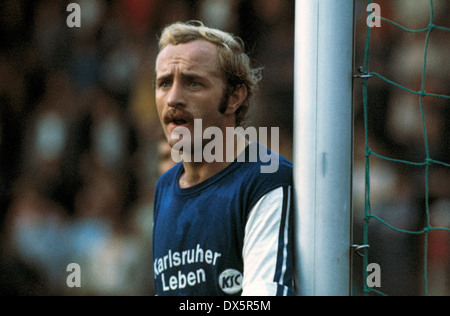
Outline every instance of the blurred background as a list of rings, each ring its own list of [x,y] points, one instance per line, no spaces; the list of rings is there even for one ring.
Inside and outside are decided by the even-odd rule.
[[[450,295],[450,232],[436,230],[428,234],[427,255],[427,282],[424,277],[425,240],[423,235],[411,235],[398,232],[372,219],[368,225],[369,263],[379,263],[381,270],[381,288],[376,289],[390,295],[425,295],[425,285],[429,295]],[[368,83],[368,141],[371,151],[386,157],[419,163],[426,161],[426,147],[418,95],[414,95],[387,83],[373,76]],[[391,162],[370,156],[370,200],[372,213],[396,228],[411,231],[421,231],[428,225],[426,214],[426,181],[425,167]],[[414,91],[421,91],[426,32],[408,33],[382,20],[381,27],[371,27],[369,59],[369,72],[376,72],[401,85]],[[430,23],[430,2],[434,7],[434,24],[449,28],[450,2],[445,0],[374,0],[380,7],[382,16],[409,29],[418,30],[427,28]],[[363,244],[365,169],[364,116],[362,104],[362,85],[360,79],[356,79],[354,86],[354,172],[353,192],[354,224],[353,237],[354,243]],[[450,99],[424,97],[423,103],[430,158],[450,164]],[[425,92],[450,96],[450,31],[432,30],[430,38],[426,63]],[[450,228],[450,168],[432,164],[428,178],[430,226]],[[367,1],[356,0],[355,71],[363,64],[366,37]],[[362,258],[355,256],[353,263],[354,294],[362,294]]]
[[[49,1],[1,0],[0,8],[0,295],[153,295],[152,274],[153,268],[151,248],[153,191],[158,176],[173,165],[156,113],[154,102],[153,79],[158,36],[165,25],[177,21],[202,20],[206,25],[223,29],[242,37],[255,66],[264,66],[263,79],[252,106],[247,126],[280,127],[280,153],[292,160],[294,31],[294,0],[101,0]],[[395,158],[416,161],[424,161],[424,145],[417,97],[403,92],[377,79],[371,79],[369,88],[370,142],[374,151]],[[375,160],[372,165],[372,208],[382,217],[403,229],[420,230],[424,227],[424,169]],[[396,233],[375,223],[370,231],[371,261],[381,264],[383,289],[390,294],[422,294],[423,238]],[[381,28],[373,29],[370,69],[414,90],[420,90],[425,35],[402,32],[383,22]],[[425,102],[431,157],[450,164],[450,101],[426,97]],[[364,209],[364,130],[359,82],[355,83],[354,241],[360,243]],[[449,95],[449,32],[434,31],[431,39],[426,91]],[[429,240],[429,294],[449,295],[449,233],[431,232]],[[383,15],[410,28],[425,28],[429,20],[429,0],[379,0]],[[450,227],[450,169],[432,166],[430,177],[430,198],[433,225]],[[366,0],[356,0],[355,67],[362,65],[366,27]],[[81,28],[69,28],[65,22],[69,14],[65,9],[71,1],[81,6]],[[69,288],[66,284],[68,263],[78,263],[81,268],[81,288]],[[450,7],[447,0],[435,0],[435,24],[447,26]],[[361,262],[355,258],[354,291],[360,295],[362,281]]]
[[[1,228],[0,294],[61,295],[153,295],[153,269],[151,247],[153,190],[159,175],[172,165],[169,153],[155,109],[153,84],[158,38],[164,26],[177,21],[201,20],[207,25],[220,28],[243,37],[255,66],[265,66],[263,81],[248,126],[280,127],[281,151],[292,160],[294,8],[293,1],[183,0],[123,0],[33,1],[1,0],[0,5],[0,219]],[[69,274],[65,269],[69,263],[78,263],[81,268],[81,288],[68,288],[65,281]],[[70,14],[66,9],[72,1],[81,7],[81,28],[69,28],[65,21]]]

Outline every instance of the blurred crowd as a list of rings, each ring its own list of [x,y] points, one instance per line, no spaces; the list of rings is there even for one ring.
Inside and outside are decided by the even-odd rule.
[[[118,0],[38,1],[2,0],[0,6],[0,294],[15,295],[153,295],[151,250],[153,190],[159,175],[172,166],[155,108],[153,84],[158,35],[164,26],[177,21],[202,20],[206,25],[223,29],[243,38],[255,66],[265,66],[263,80],[248,126],[280,127],[280,152],[292,160],[294,2],[289,0]],[[81,7],[81,28],[70,28],[65,21],[70,13],[65,10],[72,1]],[[78,263],[81,269],[81,288],[69,288],[65,281],[70,273],[66,268],[71,263]]]
[[[423,121],[420,107],[419,96],[409,93],[373,76],[368,82],[368,141],[371,151],[386,157],[417,163],[425,163],[427,148],[431,159],[450,164],[450,99],[423,97]],[[370,156],[370,200],[372,213],[396,228],[411,231],[422,231],[426,226],[450,228],[450,168],[435,164],[431,165],[428,176],[424,167],[393,162]],[[391,295],[423,295],[425,284],[424,274],[425,242],[424,235],[413,235],[398,232],[372,219],[369,225],[369,262],[379,263],[381,269],[381,291]],[[380,28],[372,27],[370,33],[369,72],[376,72],[400,85],[414,91],[421,91],[425,47],[427,32],[413,33],[406,32],[382,20]],[[355,79],[355,95],[354,202],[354,242],[362,244],[363,240],[365,181],[365,143],[361,80]],[[424,90],[428,93],[450,96],[450,32],[435,29],[431,32],[428,47]],[[450,233],[445,231],[432,231],[427,238],[427,287],[429,295],[450,295]],[[382,16],[409,29],[418,30],[427,28],[430,23],[430,0],[378,0],[373,2],[379,4]],[[366,15],[357,15],[356,23],[355,52],[355,67],[362,66],[366,41]],[[449,28],[450,2],[445,0],[433,0],[434,9],[433,24]],[[356,293],[361,293],[363,283],[361,265],[362,260],[357,255],[353,264]],[[367,1],[356,1],[356,12],[365,13]],[[430,215],[428,223],[426,214],[427,207]],[[426,141],[423,125],[425,122]]]

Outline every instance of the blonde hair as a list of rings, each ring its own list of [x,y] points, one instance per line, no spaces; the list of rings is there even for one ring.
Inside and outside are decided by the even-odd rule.
[[[190,21],[185,23],[177,22],[168,26],[163,31],[159,43],[159,49],[160,53],[167,45],[176,45],[190,42],[201,39],[206,40],[218,46],[219,50],[218,56],[221,70],[224,75],[227,82],[227,87],[226,96],[229,97],[240,85],[245,85],[247,89],[247,97],[236,112],[236,126],[243,125],[245,117],[248,111],[251,97],[253,96],[258,84],[262,77],[261,72],[263,68],[253,68],[249,57],[245,52],[244,42],[238,37],[226,32],[217,29],[206,27],[201,21]]]

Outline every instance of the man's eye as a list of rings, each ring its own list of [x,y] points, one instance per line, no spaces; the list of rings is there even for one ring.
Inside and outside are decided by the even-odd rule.
[[[200,87],[200,83],[198,82],[193,81],[193,82],[190,83],[190,86],[194,88],[196,88]]]
[[[166,88],[170,87],[171,83],[167,81],[165,81],[158,84],[160,85],[157,85],[161,88]]]

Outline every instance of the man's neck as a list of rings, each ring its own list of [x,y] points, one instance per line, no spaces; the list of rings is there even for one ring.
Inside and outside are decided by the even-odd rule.
[[[213,162],[208,162],[204,161],[200,162],[187,162],[183,161],[184,171],[179,180],[179,186],[182,188],[188,188],[194,186],[203,182],[216,175],[228,167],[245,150],[248,145],[248,143],[244,136],[238,135],[237,137],[241,139],[235,143],[233,161],[226,160],[225,150],[224,153],[224,158],[222,162],[215,161]],[[226,144],[224,144],[223,148],[226,148]]]

